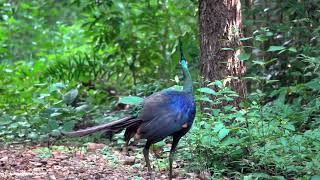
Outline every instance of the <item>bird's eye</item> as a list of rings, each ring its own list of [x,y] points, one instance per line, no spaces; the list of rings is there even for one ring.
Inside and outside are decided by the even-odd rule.
[[[180,64],[185,65],[187,65],[187,61],[186,60],[182,60],[181,59]]]

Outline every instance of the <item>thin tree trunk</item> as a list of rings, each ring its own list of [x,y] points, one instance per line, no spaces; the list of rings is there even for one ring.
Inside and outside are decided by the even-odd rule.
[[[248,37],[252,36],[252,32],[253,32],[252,28],[253,24],[254,16],[251,11],[252,11],[252,0],[245,0],[245,11],[249,12],[251,14],[246,16],[246,20],[247,20],[251,21],[249,25],[243,28],[244,37]],[[249,40],[245,42],[246,44],[244,45],[248,46],[252,46],[252,40]],[[251,50],[251,48],[248,49]]]
[[[252,10],[253,0],[245,0],[244,5],[245,6],[244,11],[248,13],[245,17],[246,17],[245,21],[249,21],[245,27],[243,27],[243,33],[244,37],[249,37],[253,35],[253,29],[252,29],[254,25],[255,16],[252,12]],[[249,39],[249,40],[243,42],[244,47],[245,46],[252,47],[253,45],[253,39]],[[246,83],[247,91],[251,92],[252,81],[247,81]],[[249,54],[252,54],[252,48],[244,48],[245,52]]]
[[[239,60],[238,55],[240,54],[240,50],[236,50],[240,43],[239,41],[241,25],[241,7],[240,0],[199,0],[199,7],[200,41],[201,55],[200,53],[201,72],[205,82],[226,79],[226,85],[230,85],[234,91],[235,91],[241,96],[246,95],[246,87],[244,82],[240,78],[245,74],[246,70],[244,62]],[[231,104],[237,106],[240,101],[240,97]],[[235,51],[227,50],[222,50],[222,48],[231,48]],[[238,78],[236,80],[232,77]]]

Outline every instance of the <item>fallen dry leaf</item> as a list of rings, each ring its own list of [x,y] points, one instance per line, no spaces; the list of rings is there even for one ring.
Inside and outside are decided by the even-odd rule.
[[[46,179],[50,180],[63,179],[90,179],[111,179],[109,180],[118,179],[134,179],[134,177],[140,177],[143,179],[149,179],[143,156],[141,157],[142,150],[137,148],[133,154],[139,154],[140,156],[125,156],[116,148],[112,148],[108,149],[112,159],[106,159],[106,156],[95,151],[106,146],[102,144],[90,143],[92,145],[88,145],[88,149],[94,150],[89,152],[84,152],[75,148],[74,152],[62,152],[58,150],[51,150],[52,157],[48,158],[40,158],[38,154],[33,151],[38,148],[44,148],[39,146],[32,146],[28,147],[22,146],[16,147],[10,146],[6,149],[0,149],[0,179]],[[174,176],[176,180],[181,179],[198,179],[196,174],[188,174],[184,177],[179,177],[179,167],[174,169]],[[156,171],[156,179],[168,179],[168,171],[159,172],[155,167]],[[158,163],[154,159],[151,163]],[[175,162],[173,166],[178,166]],[[182,162],[177,163],[182,165]],[[151,158],[153,156],[151,152]]]
[[[99,149],[102,149],[106,146],[104,144],[90,143],[89,144],[88,142],[87,147],[88,152],[94,152]]]

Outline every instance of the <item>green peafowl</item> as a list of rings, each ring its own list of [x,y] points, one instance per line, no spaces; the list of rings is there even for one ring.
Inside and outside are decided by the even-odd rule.
[[[196,109],[194,98],[192,94],[193,90],[193,85],[191,76],[188,67],[186,59],[183,54],[181,42],[180,43],[180,55],[181,57],[180,62],[184,76],[184,82],[182,91],[167,89],[161,91],[153,94],[145,99],[142,104],[142,108],[138,116],[134,117],[127,117],[110,123],[72,132],[63,132],[62,134],[66,136],[81,136],[93,133],[102,130],[106,131],[119,132],[119,130],[126,129],[125,134],[125,147],[127,147],[131,138],[141,139],[142,138],[147,140],[143,150],[143,154],[145,159],[149,174],[151,174],[151,179],[155,179],[153,174],[149,159],[149,149],[151,145],[162,140],[168,136],[172,136],[173,140],[169,157],[169,179],[172,179],[172,166],[174,154],[180,138],[186,134],[190,129],[193,123],[195,117]]]

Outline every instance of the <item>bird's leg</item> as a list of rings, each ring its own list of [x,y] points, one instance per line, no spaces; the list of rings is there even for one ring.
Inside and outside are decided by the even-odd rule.
[[[123,148],[123,153],[124,151],[125,155],[129,156],[128,146],[130,139],[125,139],[125,144]]]
[[[129,155],[128,149],[129,143],[131,139],[134,135],[135,129],[129,128],[127,128],[124,135],[125,143],[124,147],[123,148],[124,153],[125,153],[128,157]]]
[[[127,155],[129,155],[128,150],[128,145],[130,141],[131,137],[130,138],[130,133],[128,127],[125,131],[124,137],[125,143],[123,148],[123,152]]]
[[[176,150],[176,148],[181,137],[175,136],[173,136],[173,140],[169,156],[169,169],[170,167],[169,171],[170,169],[169,174],[169,179],[171,180],[172,178],[172,166],[173,162],[174,154]]]
[[[150,179],[153,180],[155,179],[155,177],[153,173],[152,174],[152,169],[150,164],[149,155],[149,149],[151,145],[152,144],[148,142],[150,141],[147,141],[145,146],[143,150],[143,152],[146,163],[148,170],[149,175],[150,173]]]

